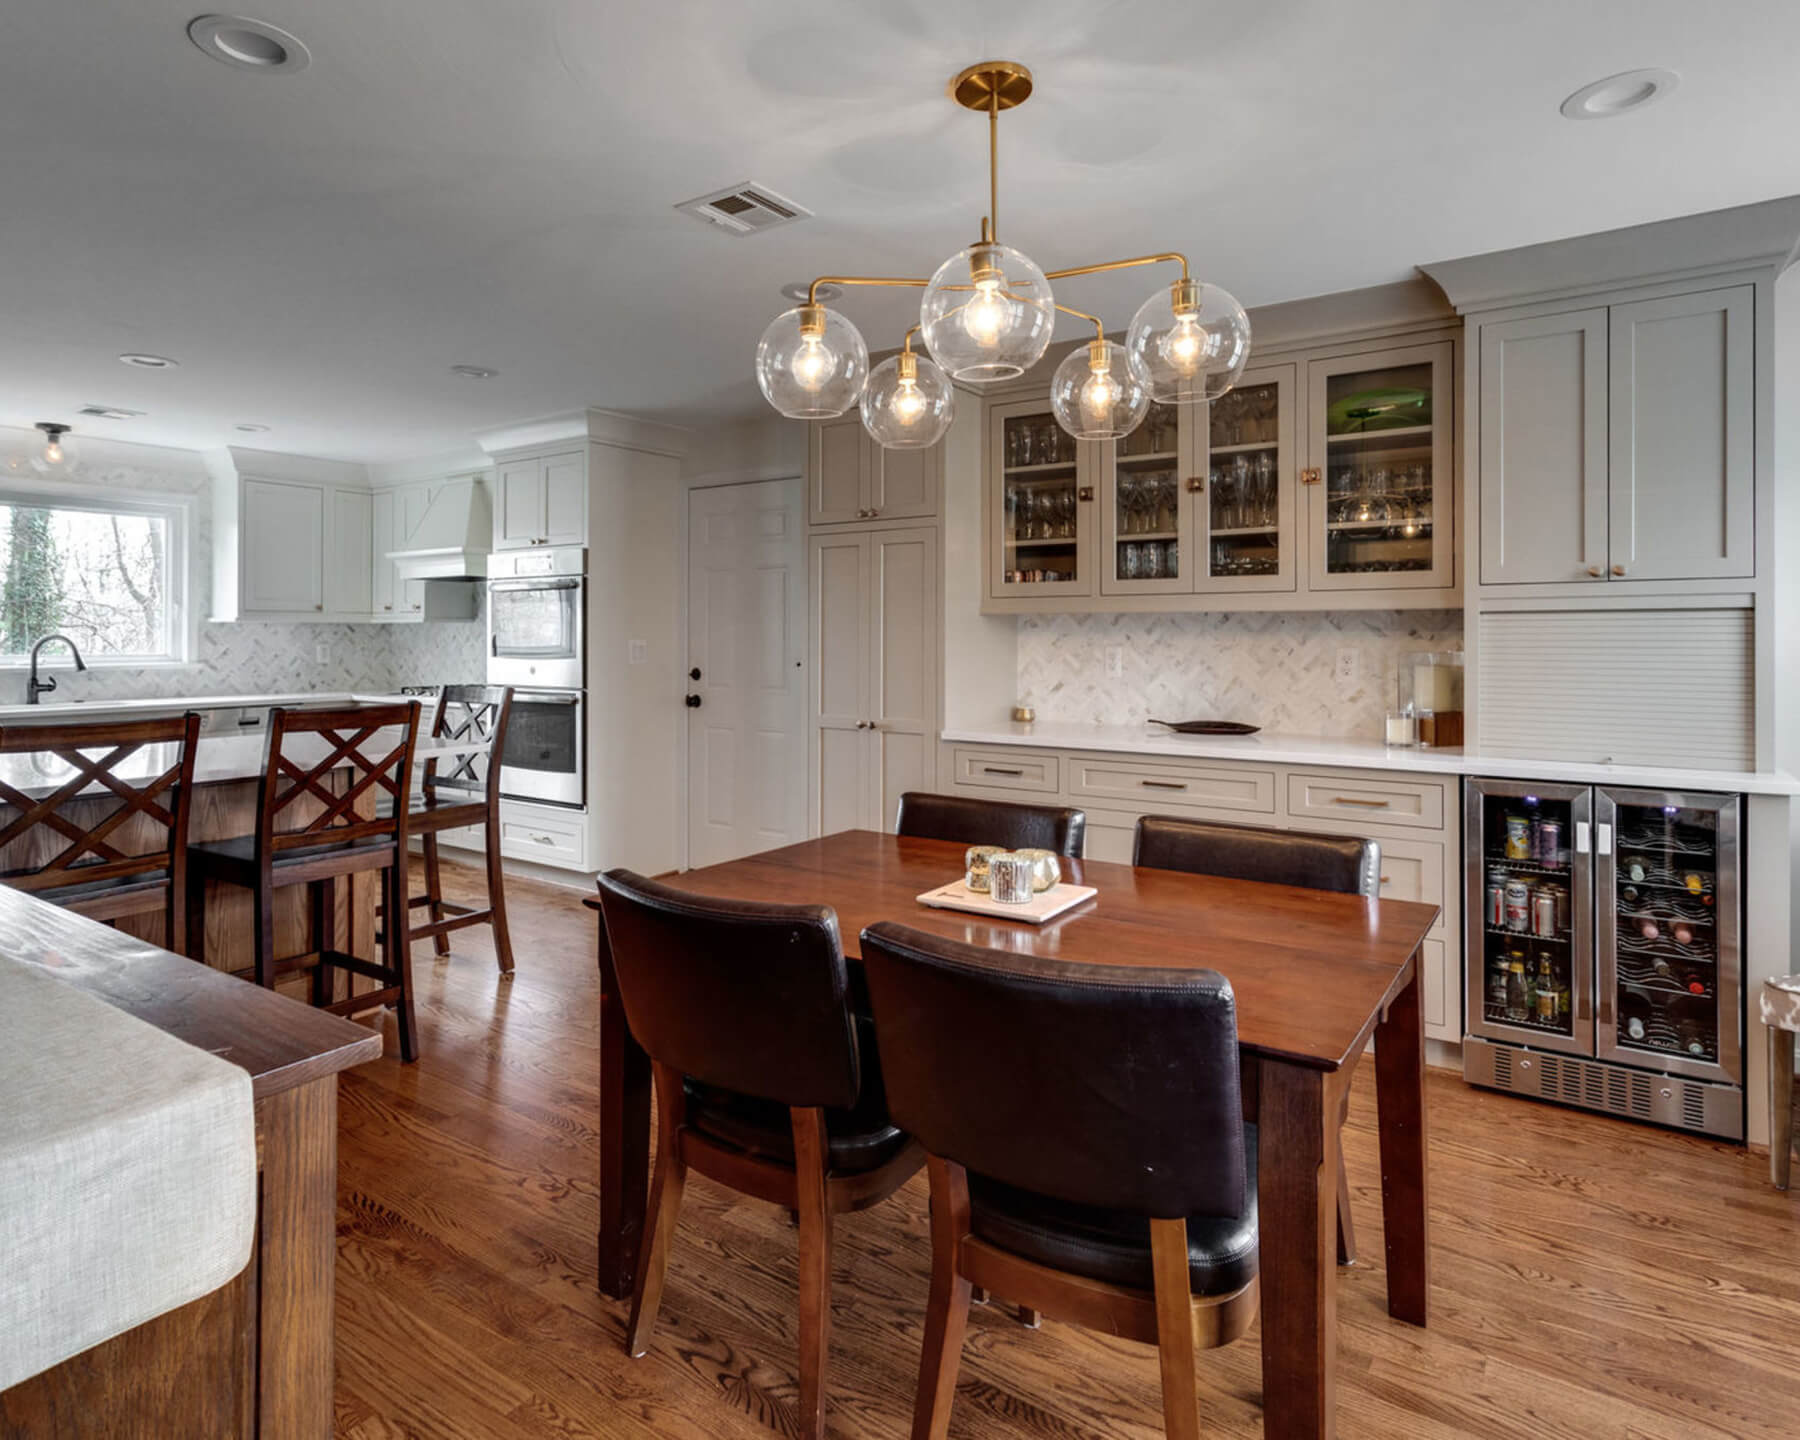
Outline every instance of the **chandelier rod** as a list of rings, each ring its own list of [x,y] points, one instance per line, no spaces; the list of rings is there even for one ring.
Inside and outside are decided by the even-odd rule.
[[[819,304],[816,293],[819,286],[827,284],[842,285],[926,288],[931,282],[924,278],[892,277],[875,277],[836,275],[823,275],[813,280],[809,287],[807,304],[814,307]]]
[[[997,146],[999,103],[999,92],[997,87],[990,91],[989,97],[990,205],[988,220],[989,237],[997,241]]]
[[[1054,308],[1060,312],[1093,324],[1095,328],[1097,340],[1105,340],[1105,333],[1103,323],[1099,317],[1062,304],[1058,302],[1053,302]]]
[[[1052,280],[1137,267],[1164,262],[1178,262],[1182,268],[1182,281],[1189,280],[1189,267],[1187,257],[1179,252],[1165,252],[1151,255],[1074,267],[1046,272],[1046,279]]]

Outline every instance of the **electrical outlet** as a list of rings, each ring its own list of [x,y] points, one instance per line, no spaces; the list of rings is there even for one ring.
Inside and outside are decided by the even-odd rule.
[[[322,641],[315,644],[315,662],[324,665],[330,663],[330,648],[328,643]]]
[[[647,662],[647,642],[643,639],[633,638],[628,641],[628,660],[630,665],[641,665]]]
[[[1124,661],[1124,651],[1122,646],[1118,645],[1105,646],[1104,654],[1106,675],[1111,678],[1119,678],[1123,677]]]
[[[1337,651],[1335,671],[1337,681],[1344,684],[1355,683],[1358,673],[1358,652],[1352,648],[1344,648]]]

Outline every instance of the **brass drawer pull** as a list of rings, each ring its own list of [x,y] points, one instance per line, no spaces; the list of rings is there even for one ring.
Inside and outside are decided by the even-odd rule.
[[[1149,788],[1153,788],[1182,791],[1188,788],[1186,783],[1181,783],[1144,779],[1140,781],[1140,785]]]
[[[1322,470],[1317,467],[1307,467],[1300,472],[1301,482],[1306,485],[1317,485],[1321,483],[1322,477]]]
[[[983,766],[983,773],[989,774],[1022,777],[1025,772],[1019,768]]]
[[[1368,799],[1340,795],[1335,797],[1333,803],[1371,808],[1390,808],[1391,801],[1384,799]]]
[[[1391,877],[1386,875],[1380,876],[1380,884],[1387,885],[1391,883]]]

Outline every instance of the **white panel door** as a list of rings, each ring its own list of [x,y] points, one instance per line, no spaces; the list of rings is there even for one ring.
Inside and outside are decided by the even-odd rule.
[[[372,613],[374,570],[373,495],[366,491],[339,487],[332,492],[330,533],[327,572],[327,601],[333,613],[367,618]]]
[[[541,486],[544,509],[540,534],[545,544],[564,545],[583,545],[587,543],[587,467],[582,452],[547,457],[541,461]]]
[[[812,536],[810,562],[811,727],[814,731],[813,820],[819,835],[855,828],[873,828],[875,823],[869,755],[869,671],[868,636],[871,584],[871,540],[868,532],[825,533]]]
[[[243,480],[241,604],[246,613],[273,614],[315,614],[324,610],[324,543],[327,495],[323,485],[252,479]]]
[[[539,543],[543,535],[545,510],[544,479],[541,461],[527,458],[498,468],[494,545],[496,549],[524,548]]]
[[[874,755],[869,780],[874,818],[869,828],[890,830],[896,819],[899,796],[907,790],[930,790],[935,775],[937,546],[934,529],[875,531],[870,534],[870,578],[872,586],[869,645],[870,709]]]
[[[1605,578],[1608,557],[1607,394],[1608,311],[1602,307],[1482,326],[1480,360],[1480,579],[1483,584],[1567,582]]]
[[[693,490],[689,498],[689,691],[701,704],[688,712],[689,794],[688,864],[698,868],[795,842],[806,837],[805,556],[801,481],[797,479]]]
[[[1610,328],[1610,571],[1614,580],[1748,577],[1754,573],[1753,286],[1741,286],[1611,307]]]

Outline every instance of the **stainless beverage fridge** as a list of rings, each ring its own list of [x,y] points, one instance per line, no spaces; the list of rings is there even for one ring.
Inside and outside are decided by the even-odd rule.
[[[1739,797],[1734,796],[1468,778],[1464,785],[1467,900],[1465,1078],[1476,1084],[1733,1139],[1744,1135],[1742,1037]]]

